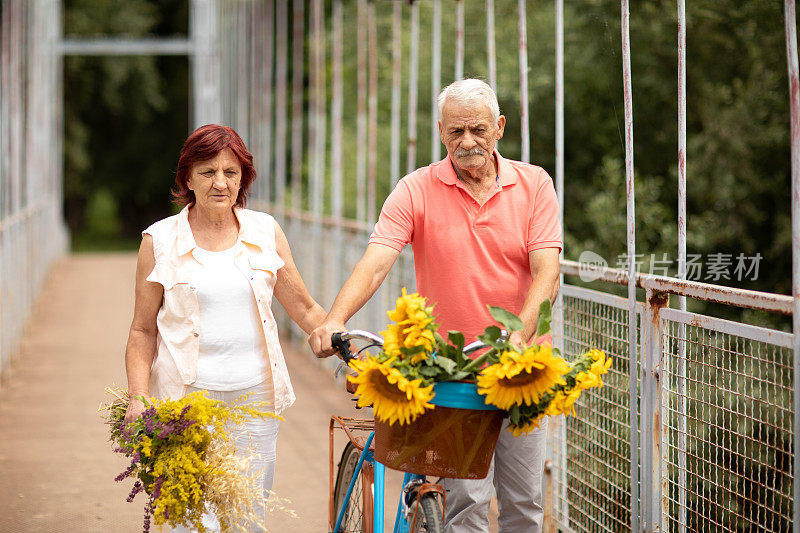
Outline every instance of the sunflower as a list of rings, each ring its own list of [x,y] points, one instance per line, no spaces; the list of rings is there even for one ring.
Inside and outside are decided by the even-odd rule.
[[[432,386],[423,386],[421,379],[409,380],[402,376],[398,370],[389,366],[388,362],[381,363],[369,358],[364,360],[351,360],[350,365],[358,372],[358,376],[347,378],[352,382],[357,384],[358,406],[362,407],[372,405],[376,418],[382,422],[406,424],[414,420],[417,416],[434,407],[429,401],[433,398]]]
[[[599,378],[599,376],[607,373],[612,363],[612,359],[606,356],[605,352],[595,349],[591,349],[588,355],[594,360],[589,370],[589,371]]]
[[[411,357],[411,363],[416,363],[425,359],[428,353],[432,352],[435,341],[434,332],[429,329],[423,329],[416,325],[388,324],[388,330],[382,333],[384,336],[384,351],[393,358],[404,358],[400,348],[409,348],[422,347],[425,351],[418,352]]]
[[[397,323],[414,323],[420,325],[420,327],[425,327],[433,322],[431,315],[432,307],[426,307],[426,299],[417,293],[407,294],[406,288],[402,287],[402,296],[396,300],[396,309],[387,312],[388,317],[393,321]]]
[[[432,307],[425,307],[426,300],[415,293],[408,295],[403,287],[401,297],[397,299],[396,308],[386,314],[396,323],[387,325],[387,331],[383,332],[384,338],[383,350],[392,358],[404,358],[401,348],[411,349],[420,347],[424,350],[415,354],[411,357],[411,363],[417,363],[425,359],[428,353],[432,352],[435,344],[434,330],[436,326],[431,315]]]
[[[501,354],[499,362],[484,369],[477,377],[478,392],[486,396],[486,403],[494,405],[501,409],[508,410],[514,405],[529,405],[539,402],[541,395],[547,392],[556,385],[566,385],[562,376],[570,371],[570,365],[561,358],[553,355],[550,345],[529,347],[523,354],[513,351],[506,351]]]
[[[540,423],[544,415],[539,416],[529,420],[518,425],[509,425],[508,430],[516,437],[529,433],[535,429],[540,428]]]
[[[574,388],[568,391],[562,390],[557,391],[554,397],[548,406],[546,412],[547,415],[555,416],[563,414],[575,416],[575,412],[574,405],[580,396],[582,388]]]

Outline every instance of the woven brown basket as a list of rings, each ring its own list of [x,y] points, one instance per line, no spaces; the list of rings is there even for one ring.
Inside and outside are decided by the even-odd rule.
[[[418,417],[413,423],[402,425],[375,421],[375,456],[378,461],[391,468],[407,472],[438,477],[473,479],[486,478],[501,427],[504,412],[498,411],[463,409],[438,406]]]

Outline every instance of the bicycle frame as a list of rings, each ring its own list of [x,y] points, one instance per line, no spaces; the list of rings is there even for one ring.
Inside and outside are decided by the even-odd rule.
[[[384,502],[385,480],[385,466],[379,462],[375,460],[373,452],[368,449],[374,437],[374,430],[367,438],[345,495],[341,503],[332,532],[339,531],[351,495],[357,479],[360,475],[365,462],[372,464],[374,469],[373,514],[373,520],[372,524],[374,533],[382,533],[384,528]],[[440,486],[428,483],[425,476],[405,472],[403,480],[403,488],[407,487],[411,483],[417,482],[419,486],[417,490],[417,502],[422,494],[433,492],[440,494],[444,501],[444,491]],[[393,533],[408,533],[410,524],[406,517],[405,491],[402,491],[399,500],[393,529]],[[410,523],[414,523],[414,515]],[[417,508],[413,511],[416,516]]]

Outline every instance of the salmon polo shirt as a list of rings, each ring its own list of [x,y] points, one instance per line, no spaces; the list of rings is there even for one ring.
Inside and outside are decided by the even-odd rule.
[[[449,156],[441,161],[419,169],[403,178],[386,200],[369,242],[388,246],[399,251],[407,244],[412,244],[418,292],[432,304],[444,338],[450,330],[462,331],[468,343],[476,339],[486,327],[495,323],[486,306],[495,305],[519,314],[532,281],[528,252],[545,248],[562,248],[562,232],[558,214],[558,203],[552,180],[542,167],[505,159],[495,150],[498,174],[494,187],[482,205],[475,200],[457,177]]]

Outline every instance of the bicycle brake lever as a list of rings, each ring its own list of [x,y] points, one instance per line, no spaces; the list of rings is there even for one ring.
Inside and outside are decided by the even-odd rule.
[[[335,371],[334,378],[338,378],[343,369],[345,369],[348,365],[344,362],[340,362],[337,367]],[[346,374],[346,369],[345,372]]]

